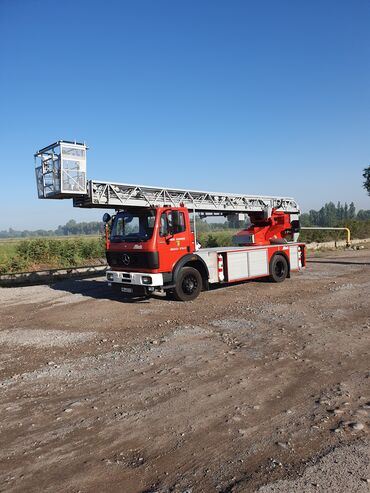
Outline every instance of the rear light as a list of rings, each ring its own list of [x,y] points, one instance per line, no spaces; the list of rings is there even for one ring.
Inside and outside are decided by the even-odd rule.
[[[142,276],[142,284],[146,284],[147,285],[152,283],[152,277],[150,276]]]
[[[223,282],[225,278],[224,273],[223,257],[222,254],[218,254],[217,258],[218,262],[218,277],[220,282]]]
[[[304,263],[304,248],[300,246],[298,248],[298,266],[300,270],[303,267]]]
[[[109,281],[113,281],[114,279],[114,274],[112,273],[107,273],[107,280]]]

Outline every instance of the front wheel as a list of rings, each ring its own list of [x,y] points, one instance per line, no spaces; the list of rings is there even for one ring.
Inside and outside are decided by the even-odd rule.
[[[177,279],[173,294],[176,300],[181,301],[189,301],[193,300],[198,297],[202,289],[202,279],[201,275],[197,269],[190,267],[185,267],[181,270]]]
[[[274,282],[280,282],[284,281],[288,274],[288,263],[284,255],[274,255],[270,263],[270,279]]]

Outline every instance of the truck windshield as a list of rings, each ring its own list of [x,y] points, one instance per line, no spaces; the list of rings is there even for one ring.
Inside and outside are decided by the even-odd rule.
[[[126,211],[120,212],[116,215],[112,226],[111,239],[113,241],[140,242],[149,240],[152,236],[154,228],[156,211],[149,209],[150,210],[136,211]]]

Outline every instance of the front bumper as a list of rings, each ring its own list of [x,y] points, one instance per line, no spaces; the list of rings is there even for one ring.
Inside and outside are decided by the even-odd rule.
[[[106,277],[108,284],[116,290],[129,294],[142,295],[146,295],[151,293],[157,289],[163,287],[163,276],[161,273],[157,274],[153,274],[145,272],[126,272],[110,270],[106,272]]]

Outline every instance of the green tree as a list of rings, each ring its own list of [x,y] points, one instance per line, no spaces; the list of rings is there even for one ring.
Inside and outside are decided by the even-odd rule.
[[[312,210],[309,211],[309,221],[311,225],[319,225],[319,216],[318,211],[312,209]]]
[[[310,218],[310,214],[308,213],[302,213],[300,216],[300,220],[301,226],[308,227],[306,226],[311,226]]]
[[[346,204],[345,202],[344,209],[343,219],[347,220],[348,218],[348,207],[347,202]]]
[[[358,214],[357,215],[357,219],[361,221],[363,221],[370,220],[370,210],[359,210]]]
[[[370,197],[370,166],[369,166],[362,171],[364,171],[362,177],[363,175],[364,181],[363,186],[367,192]]]
[[[351,219],[355,219],[356,215],[356,210],[355,206],[353,202],[351,202],[349,206],[348,213],[348,218]]]

